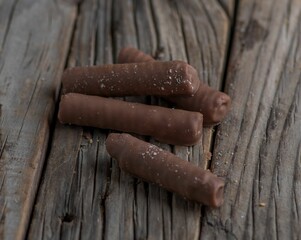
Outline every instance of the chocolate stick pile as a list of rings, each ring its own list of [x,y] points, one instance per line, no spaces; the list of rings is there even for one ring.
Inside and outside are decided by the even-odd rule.
[[[58,117],[61,123],[73,124],[83,126],[88,126],[150,136],[161,142],[171,144],[189,146],[197,144],[202,136],[202,126],[210,126],[218,124],[225,117],[229,110],[231,102],[230,97],[224,93],[215,90],[200,81],[196,70],[188,64],[182,61],[156,61],[150,56],[135,48],[123,48],[120,53],[118,59],[118,64],[111,64],[98,66],[69,68],[65,71],[62,78],[63,92],[60,103]],[[146,181],[154,183],[187,199],[218,208],[223,202],[223,194],[224,182],[212,173],[201,169],[169,152],[163,150],[153,145],[138,139],[128,134],[118,134],[112,133],[107,138],[106,145],[108,153],[117,160],[120,168],[129,173]],[[176,109],[130,102],[109,98],[111,97],[140,96],[149,95],[161,97],[174,104]]]
[[[204,115],[204,126],[209,126],[217,124],[224,119],[230,108],[231,101],[230,97],[226,94],[222,92],[218,91],[199,81],[200,84],[196,92],[187,96],[179,96],[175,97],[172,95],[166,96],[165,99],[170,102],[175,104],[176,107],[182,109],[199,112]],[[141,51],[134,48],[129,47],[127,48],[123,48],[120,53],[118,59],[118,63],[130,63],[147,62],[156,61],[149,55],[145,54]]]

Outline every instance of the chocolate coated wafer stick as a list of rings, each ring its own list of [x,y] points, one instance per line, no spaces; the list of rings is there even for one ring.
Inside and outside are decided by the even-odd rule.
[[[95,96],[74,93],[70,93],[62,96],[59,108],[59,112],[58,116],[60,121],[64,123],[108,129],[111,129],[151,136],[160,141],[171,144],[188,146],[196,144],[200,139],[202,135],[202,114],[195,112],[167,108],[136,103],[132,103],[119,100]]]
[[[131,63],[146,62],[150,62],[154,61],[154,58],[151,56],[135,48],[129,47],[125,48],[123,48],[119,53],[117,62],[120,63]]]
[[[64,72],[62,79],[63,89],[63,94],[73,92],[91,95],[97,95],[107,97],[142,95],[175,96],[184,95],[188,96],[196,92],[200,83],[198,79],[196,70],[188,64],[182,61],[170,61],[168,62],[159,62],[119,64],[111,64],[98,66],[80,67],[76,67],[68,69]]]
[[[167,96],[165,99],[175,104],[179,108],[192,111],[198,111],[202,113],[204,118],[204,125],[207,126],[214,125],[222,121],[230,109],[231,101],[230,97],[226,94],[222,92],[216,90],[210,87],[206,84],[201,83],[198,89],[194,95],[189,97],[171,97]],[[120,52],[118,59],[118,63],[140,62],[145,60],[149,62],[151,57],[151,56],[144,53],[143,57],[143,52],[135,48],[129,47],[131,48],[123,48]],[[155,60],[152,58],[153,62]]]
[[[106,140],[106,147],[109,154],[118,161],[119,167],[123,170],[146,181],[158,184],[160,186],[170,191],[177,193],[187,199],[208,205],[214,207],[218,207],[222,205],[223,199],[224,181],[211,173],[200,168],[187,161],[181,159],[170,152],[162,150],[156,146],[138,139],[128,134],[121,134],[111,133]]]

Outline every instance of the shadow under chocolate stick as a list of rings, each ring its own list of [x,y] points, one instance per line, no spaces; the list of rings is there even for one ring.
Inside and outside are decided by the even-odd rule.
[[[123,134],[111,133],[106,140],[106,148],[111,157],[117,160],[120,168],[125,171],[148,182],[155,183],[168,190],[176,193],[187,199],[213,207],[217,207],[221,206],[223,202],[224,186],[224,181],[210,172],[202,169],[180,158],[175,155],[156,146],[138,139],[128,134]]]
[[[210,126],[215,125],[222,121],[230,110],[231,101],[230,97],[226,94],[222,92],[216,90],[201,82],[197,91],[189,96],[179,96],[175,97],[171,96],[164,96],[165,99],[175,104],[177,108],[193,111],[201,112],[203,115],[204,126]],[[118,57],[118,63],[125,63],[146,62],[157,61],[149,55],[135,48],[131,47],[126,47],[121,50]]]

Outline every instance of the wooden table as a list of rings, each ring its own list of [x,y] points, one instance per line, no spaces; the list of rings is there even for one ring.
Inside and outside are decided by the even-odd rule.
[[[0,239],[187,239],[301,239],[301,0],[295,0],[186,0],[10,0],[1,0],[0,5],[0,216]],[[187,61],[198,69],[201,79],[212,87],[227,92],[233,99],[232,111],[220,126],[205,129],[202,143],[192,147],[172,146],[150,141],[203,168],[207,168],[226,180],[225,201],[221,208],[213,209],[186,201],[176,195],[134,178],[120,171],[115,161],[110,159],[105,149],[104,142],[109,131],[61,125],[57,120],[61,76],[65,67],[114,63],[121,48],[129,45],[134,46],[162,60],[179,59]],[[167,104],[152,98],[131,98],[126,99],[141,102]]]

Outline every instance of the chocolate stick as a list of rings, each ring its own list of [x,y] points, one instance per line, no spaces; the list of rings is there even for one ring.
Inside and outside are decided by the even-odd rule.
[[[126,48],[122,48],[120,52],[119,53],[117,62],[120,63],[131,63],[146,62],[150,62],[154,61],[154,58],[151,56],[135,48],[128,47]]]
[[[196,144],[200,139],[202,135],[202,114],[183,110],[173,109],[136,103],[127,102],[119,100],[75,93],[70,93],[62,96],[59,108],[58,119],[63,123],[94,127],[128,132],[151,136],[162,142],[177,145],[183,145],[188,146]]]
[[[211,206],[212,207],[218,207],[222,205],[223,199],[224,181],[211,173],[198,167],[193,164],[182,159],[167,151],[162,150],[156,146],[138,139],[128,134],[121,134],[111,133],[106,140],[106,148],[111,157],[117,160],[120,168],[125,171],[148,182],[155,183],[164,188],[180,195],[187,199]]]
[[[98,66],[76,67],[68,69],[64,72],[62,77],[63,91],[64,94],[71,92],[80,93],[90,95],[97,95],[105,97],[153,95],[160,96],[188,96],[195,93],[198,88],[200,83],[198,79],[196,70],[188,64],[182,61],[156,62],[153,61],[148,63],[142,62],[138,63],[120,64],[110,64]]]
[[[226,94],[222,92],[216,90],[210,87],[206,84],[201,83],[196,93],[191,96],[187,97],[171,97],[167,96],[165,99],[175,104],[177,108],[193,111],[198,111],[202,113],[204,118],[204,125],[207,126],[218,124],[221,120],[222,121],[230,109],[231,101],[230,97]],[[155,60],[151,56],[144,53],[143,57],[143,52],[135,48],[130,47],[128,48],[123,48],[120,52],[118,59],[118,63],[140,62],[145,60],[148,62],[150,62],[151,57],[154,62]]]

